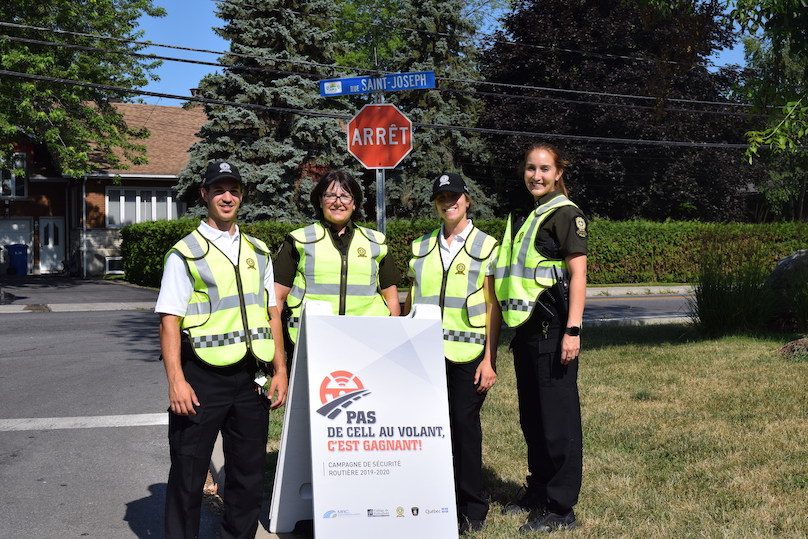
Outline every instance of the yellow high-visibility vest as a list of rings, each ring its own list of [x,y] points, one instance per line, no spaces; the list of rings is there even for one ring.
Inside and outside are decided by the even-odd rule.
[[[450,361],[461,363],[472,361],[483,353],[486,340],[486,303],[483,289],[489,258],[498,244],[495,239],[476,228],[472,227],[463,247],[452,261],[448,269],[444,269],[440,252],[439,241],[440,228],[412,242],[412,258],[409,263],[414,282],[411,291],[413,304],[421,303],[441,306],[445,357]]]
[[[522,225],[514,238],[512,234],[512,215],[508,216],[505,233],[499,251],[495,276],[497,298],[500,302],[504,322],[511,327],[518,327],[530,318],[539,296],[544,290],[554,285],[567,271],[566,261],[562,260],[550,260],[543,256],[535,247],[535,241],[542,223],[557,209],[564,206],[577,206],[565,196],[559,195],[532,211]]]
[[[240,362],[250,350],[256,358],[267,363],[273,361],[275,348],[270,328],[264,279],[270,263],[269,249],[263,241],[241,233],[238,265],[234,265],[228,257],[196,230],[174,245],[169,252],[177,251],[185,261],[193,282],[193,290],[186,314],[182,319],[181,328],[187,331],[195,353],[203,362],[216,366],[227,366]]]
[[[388,251],[384,234],[361,226],[356,226],[347,252],[344,256],[335,245],[329,232],[319,222],[296,230],[290,234],[294,241],[299,255],[298,267],[287,301],[291,314],[288,325],[289,337],[296,342],[304,300],[318,300],[330,302],[334,314],[360,316],[389,316],[390,312],[379,288],[378,271],[380,263]]]

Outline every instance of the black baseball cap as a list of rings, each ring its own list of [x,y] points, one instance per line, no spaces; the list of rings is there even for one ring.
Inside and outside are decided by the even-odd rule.
[[[223,179],[232,179],[242,183],[242,179],[236,166],[228,161],[219,160],[210,162],[207,167],[203,176],[202,186],[207,187],[214,183]]]
[[[464,180],[458,173],[444,173],[433,181],[432,194],[430,200],[434,200],[440,192],[444,192],[461,193],[468,194],[468,189]]]

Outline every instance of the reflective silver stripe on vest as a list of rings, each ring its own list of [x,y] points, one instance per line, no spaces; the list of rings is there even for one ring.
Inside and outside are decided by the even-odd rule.
[[[556,281],[559,276],[559,272],[564,273],[564,270],[560,270],[560,268],[552,267],[536,266],[538,267],[511,267],[511,275],[531,280],[535,278],[551,279],[551,280]]]
[[[214,308],[216,310],[222,310],[240,307],[239,296],[228,296],[220,299]],[[210,314],[212,303],[198,303],[190,304],[187,309],[186,316],[195,315]],[[263,305],[263,294],[247,293],[244,296],[244,302],[245,306],[254,304]]]
[[[467,309],[467,313],[469,318],[473,318],[475,316],[486,313],[486,303],[480,303],[480,304],[468,306]]]
[[[210,266],[204,257],[207,252],[198,241],[195,235],[191,234],[182,240],[189,249],[195,260],[189,260],[188,263],[193,263],[203,281],[208,285],[207,293],[211,303],[219,301],[218,288]]]
[[[191,338],[191,342],[194,348],[206,348],[236,344],[241,343],[246,341],[246,336],[244,330],[237,330],[239,331],[230,332],[223,334],[209,335],[205,335]]]
[[[444,340],[448,341],[472,343],[481,345],[485,344],[485,333],[477,333],[465,331],[461,331],[448,329],[444,329],[443,332]]]
[[[428,304],[439,305],[439,296],[435,295],[429,296],[422,296],[416,292],[413,302],[414,303]]]
[[[438,234],[440,234],[440,228],[437,233],[433,232],[426,236],[426,239],[422,239],[418,245],[418,252],[416,255],[416,259],[413,265],[413,271],[416,276],[423,275],[423,269],[426,259],[426,255],[430,252],[429,248],[430,244],[430,238],[434,236],[436,242],[439,242]],[[419,290],[415,290],[414,296],[412,302],[415,303],[439,305],[439,296],[422,296]],[[439,247],[436,243],[433,247],[439,249]]]
[[[310,225],[304,228],[304,234],[307,242],[303,245],[305,261],[304,268],[306,284],[306,294],[340,296],[340,283],[332,284],[320,283],[316,282],[315,263],[316,230],[315,225]],[[375,296],[378,290],[377,281],[378,264],[372,263],[370,267],[370,276],[368,284],[347,284],[346,295],[357,296]],[[370,242],[370,258],[374,260],[381,254],[381,247],[378,243]],[[354,234],[363,232],[355,229]],[[298,299],[302,299],[298,295],[294,295]]]
[[[265,277],[268,266],[268,262],[267,257],[261,252],[253,245],[252,247],[257,259],[257,263],[259,271],[259,289],[263,291],[265,289],[264,285]]]
[[[544,214],[556,208],[567,204],[568,199],[563,196],[559,196],[533,210],[534,217],[531,221],[528,229],[522,237],[521,246],[517,256],[516,260],[509,261],[509,266],[496,268],[495,273],[495,278],[500,279],[509,276],[516,276],[521,278],[532,279],[536,277],[545,278],[553,278],[552,269],[548,270],[544,268],[539,267],[537,272],[534,273],[534,268],[525,268],[526,260],[532,242],[523,240],[534,237],[534,232],[540,221],[540,217]]]
[[[503,300],[499,301],[503,311],[520,311],[531,312],[535,304],[535,301],[527,301],[519,299],[511,298],[511,299]]]

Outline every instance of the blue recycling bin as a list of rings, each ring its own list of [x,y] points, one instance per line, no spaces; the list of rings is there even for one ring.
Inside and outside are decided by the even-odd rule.
[[[9,267],[12,271],[10,273],[23,276],[27,275],[27,256],[28,246],[24,244],[13,244],[5,246],[9,254]]]

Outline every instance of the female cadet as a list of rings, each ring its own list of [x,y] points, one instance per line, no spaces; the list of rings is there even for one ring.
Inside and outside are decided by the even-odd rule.
[[[529,512],[528,520],[519,530],[523,532],[544,531],[574,528],[577,521],[572,507],[577,503],[582,477],[582,427],[577,381],[580,329],[584,307],[586,280],[587,222],[579,208],[569,200],[563,177],[566,164],[552,145],[540,143],[528,147],[520,169],[524,183],[534,202],[534,207],[526,216],[510,215],[498,257],[496,271],[496,290],[506,325],[516,328],[511,345],[514,356],[521,426],[528,449],[528,474],[525,494],[505,507],[506,513]]]
[[[288,334],[292,343],[296,343],[304,299],[328,301],[338,315],[399,316],[400,308],[396,287],[401,275],[389,256],[384,234],[359,226],[353,222],[361,216],[362,193],[358,182],[344,172],[337,170],[325,174],[313,189],[310,199],[319,221],[291,232],[282,245],[275,263],[275,284],[276,300],[280,309],[289,308]]]
[[[495,361],[501,323],[500,310],[494,292],[493,270],[496,259],[497,241],[473,226],[467,215],[471,202],[464,180],[457,173],[442,174],[434,183],[431,197],[443,225],[413,242],[409,275],[414,281],[406,303],[407,312],[412,302],[440,305],[442,313],[454,469],[460,534],[482,528],[488,511],[488,502],[482,487],[482,438],[480,411],[487,392],[496,382]]]

